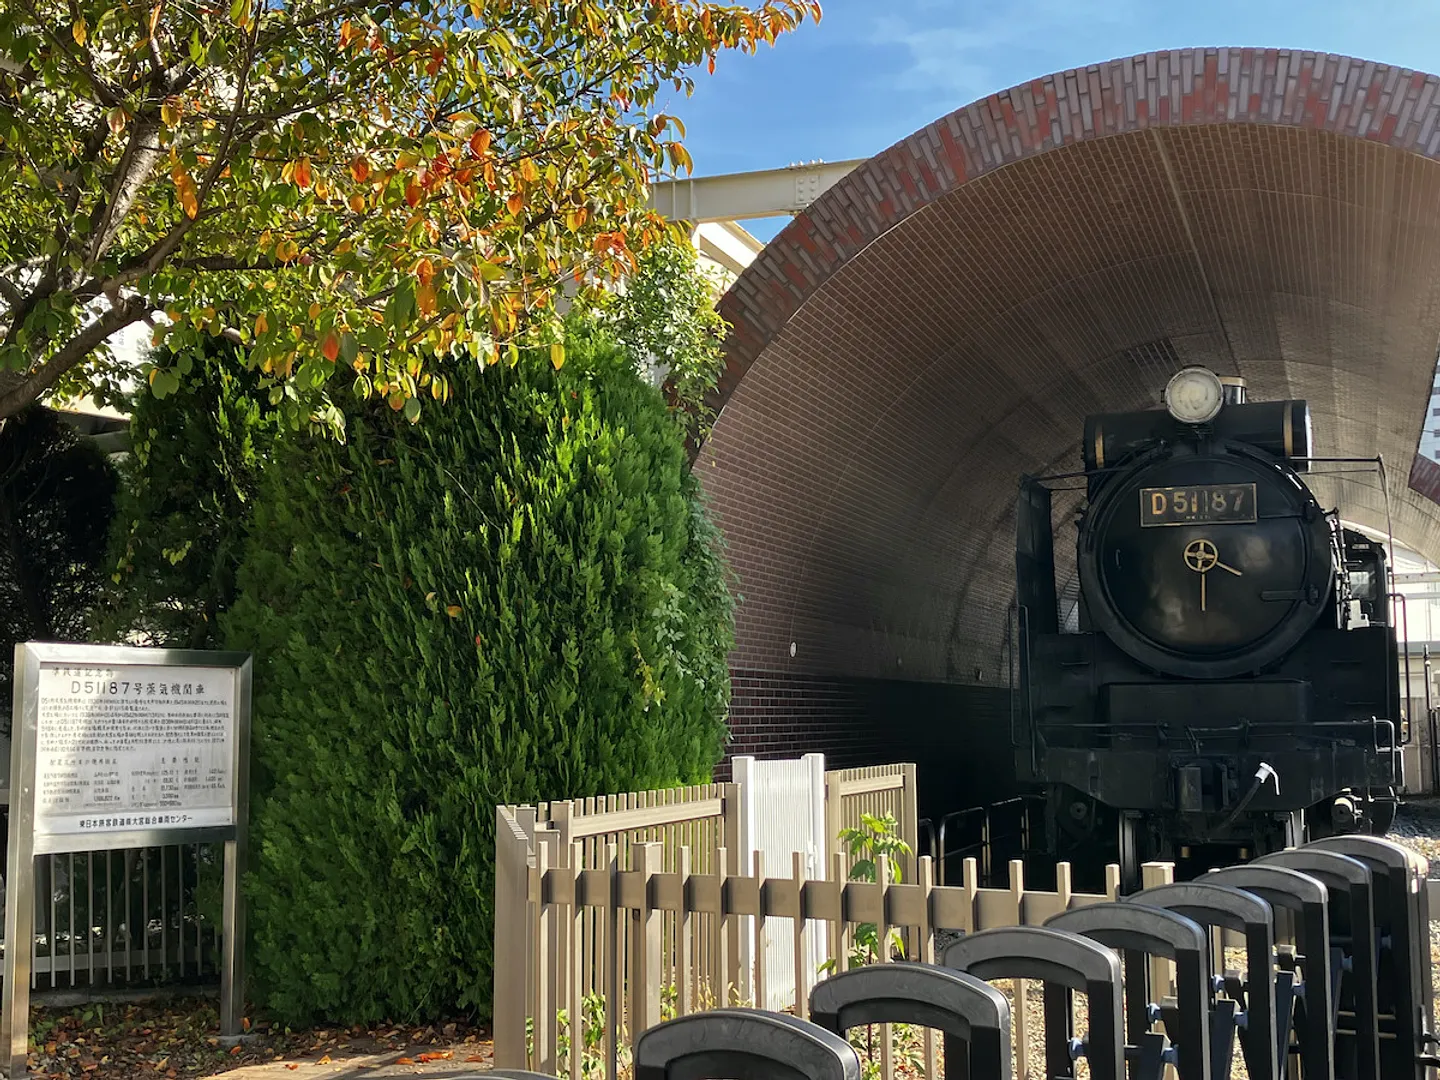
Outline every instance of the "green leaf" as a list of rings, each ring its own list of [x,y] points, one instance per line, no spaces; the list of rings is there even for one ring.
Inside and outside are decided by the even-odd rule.
[[[249,335],[262,314],[269,325],[253,398],[281,405],[288,424],[344,432],[328,396],[336,379],[355,386],[353,366],[363,354],[375,362],[369,391],[386,393],[421,374],[443,373],[481,336],[507,344],[512,365],[545,367],[560,297],[571,294],[575,267],[594,274],[581,288],[586,295],[623,277],[636,284],[613,327],[636,363],[668,367],[678,403],[703,402],[724,330],[697,300],[710,288],[675,257],[649,257],[648,170],[665,156],[684,166],[683,125],[666,115],[649,131],[658,92],[724,47],[750,48],[814,14],[793,0],[760,0],[742,21],[730,7],[700,0],[686,8],[687,29],[677,30],[672,5],[508,5],[502,17],[477,0],[483,19],[463,0],[339,9],[310,21],[292,6],[234,0],[216,12],[194,5],[45,7],[0,4],[0,53],[35,75],[8,87],[0,122],[3,148],[25,147],[23,159],[0,151],[0,267],[47,260],[77,282],[135,266],[127,284],[161,308],[185,312],[185,332]],[[78,348],[89,313],[74,297],[50,299],[55,310],[0,334],[8,369],[37,369],[55,356],[76,354],[58,389],[77,394],[100,389],[113,375],[106,346]],[[112,204],[113,162],[135,131],[158,113],[161,166],[139,179],[115,226],[104,265],[92,267],[89,207]],[[113,94],[103,88],[133,87],[135,49],[153,35],[191,72],[177,93]],[[304,342],[347,327],[355,339],[323,379],[297,361]],[[247,85],[245,138],[212,121],[215,87]],[[159,257],[154,242],[172,226],[177,207],[194,220],[181,245]],[[104,116],[107,146],[93,165],[75,156]],[[439,99],[454,122],[416,128],[416,109]],[[45,47],[57,34],[87,50],[84,78],[73,67],[75,51]],[[422,357],[417,374],[385,370],[401,358]],[[436,272],[420,293],[415,271],[424,259]],[[549,352],[552,367],[566,363],[563,342]],[[11,396],[7,411],[28,404]]]

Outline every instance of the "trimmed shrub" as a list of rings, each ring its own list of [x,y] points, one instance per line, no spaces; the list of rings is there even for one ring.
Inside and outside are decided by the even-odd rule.
[[[253,856],[249,878],[254,982],[265,1004],[288,1021],[414,1019],[460,1010],[488,1013],[491,993],[494,806],[704,780],[723,750],[732,614],[718,542],[686,464],[681,425],[618,347],[573,326],[563,370],[528,363],[458,373],[450,402],[411,426],[398,414],[365,414],[346,445],[286,437],[260,490],[237,603],[222,621],[227,646],[255,651]]]
[[[6,628],[6,639],[0,646],[0,692],[8,703],[12,691],[14,644],[30,640],[73,642],[89,640],[93,616],[105,598],[106,543],[113,512],[118,478],[104,455],[53,411],[34,405],[0,424],[0,624]],[[0,726],[8,735],[11,720],[6,708]]]
[[[178,389],[161,399],[142,389],[133,399],[130,429],[132,454],[122,468],[123,486],[117,503],[111,555],[119,595],[105,622],[105,637],[139,644],[198,649],[218,648],[217,616],[234,602],[238,568],[250,522],[250,507],[278,425],[275,416],[263,412],[257,402],[258,375],[245,369],[234,345],[218,337],[182,357],[162,351],[154,358],[161,367],[188,372]]]

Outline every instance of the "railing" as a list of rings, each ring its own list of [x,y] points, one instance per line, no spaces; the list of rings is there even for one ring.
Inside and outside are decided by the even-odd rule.
[[[218,878],[218,851],[211,845],[185,845],[103,852],[49,855],[36,859],[35,935],[31,947],[32,989],[40,992],[129,987],[217,977],[218,937],[217,923],[205,918],[197,903],[197,889],[213,869]]]
[[[593,1015],[601,1001],[616,1001],[617,987],[629,987],[630,966],[644,934],[616,908],[587,903],[553,926],[544,941],[536,937],[534,903],[528,882],[542,860],[587,879],[640,872],[643,857],[645,872],[689,878],[760,876],[759,855],[741,867],[743,806],[738,784],[717,784],[498,808],[496,883],[497,887],[495,959],[497,986],[512,988],[495,995],[495,1025],[523,1032],[526,1021],[559,1008],[568,1019],[588,1006]],[[661,909],[654,915],[672,961],[683,953],[693,994],[721,1004],[727,999],[764,1000],[764,972],[758,959],[739,967],[739,957],[756,958],[764,920],[724,919],[715,911]],[[894,817],[899,835],[916,850],[915,766],[904,764],[825,772],[825,845],[833,846],[842,827],[860,827],[865,814]],[[563,958],[565,977],[541,970]],[[852,860],[846,853],[835,874],[847,878]],[[901,873],[911,881],[915,859],[907,857]],[[826,941],[817,951],[832,957],[834,942]]]
[[[612,844],[605,868],[589,868],[581,843],[561,844],[559,834],[503,807],[498,809],[495,1000],[495,1058],[497,1067],[532,1068],[573,1078],[617,1077],[626,1069],[634,1038],[664,1018],[737,1002],[735,988],[741,985],[735,929],[749,915],[761,933],[767,921],[785,920],[795,929],[795,1014],[804,1016],[809,992],[821,975],[805,961],[805,937],[819,932],[838,970],[847,967],[857,925],[874,924],[882,942],[891,928],[900,929],[922,959],[934,959],[937,931],[967,932],[994,926],[1037,925],[1062,910],[1118,897],[1119,867],[1107,868],[1107,894],[1079,894],[1071,890],[1069,864],[1057,868],[1057,891],[1032,893],[1024,886],[1022,862],[1013,862],[1009,889],[979,888],[977,860],[966,859],[961,886],[937,886],[929,857],[918,858],[914,878],[894,883],[887,860],[880,859],[879,882],[849,882],[845,859],[832,855],[826,880],[807,880],[799,854],[791,877],[765,877],[730,868],[725,851],[716,852],[712,870],[697,872],[685,848],[667,870],[661,843],[634,843],[628,867]],[[595,949],[603,969],[599,992],[585,992],[586,956],[575,947],[590,916],[597,933]],[[764,967],[758,963],[747,973],[759,999],[764,995]],[[1024,1008],[1024,983],[1016,987],[1017,1008]],[[577,1008],[590,1018],[576,1024]]]

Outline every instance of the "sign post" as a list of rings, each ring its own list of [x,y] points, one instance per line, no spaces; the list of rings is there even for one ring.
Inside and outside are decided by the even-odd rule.
[[[12,1080],[26,1076],[36,857],[40,855],[209,842],[225,843],[222,946],[221,1035],[241,1034],[244,988],[244,913],[238,886],[247,833],[251,657],[242,653],[38,643],[16,645],[12,726],[9,838],[0,1050]]]

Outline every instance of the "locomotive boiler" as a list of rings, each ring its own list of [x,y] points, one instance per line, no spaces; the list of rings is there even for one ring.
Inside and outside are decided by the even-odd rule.
[[[1216,865],[1273,850],[1314,835],[1359,830],[1384,832],[1394,815],[1400,766],[1399,666],[1385,549],[1322,508],[1304,478],[1312,464],[1309,411],[1304,401],[1248,402],[1243,382],[1191,366],[1174,375],[1165,391],[1165,409],[1087,417],[1083,428],[1084,473],[1022,481],[1017,518],[1017,669],[1014,729],[1019,779],[1044,791],[1050,849],[1063,858],[1103,854],[1118,861],[1129,884],[1149,858]],[[1054,554],[1054,499],[1064,488],[1084,487],[1074,535],[1078,602],[1062,617]]]

